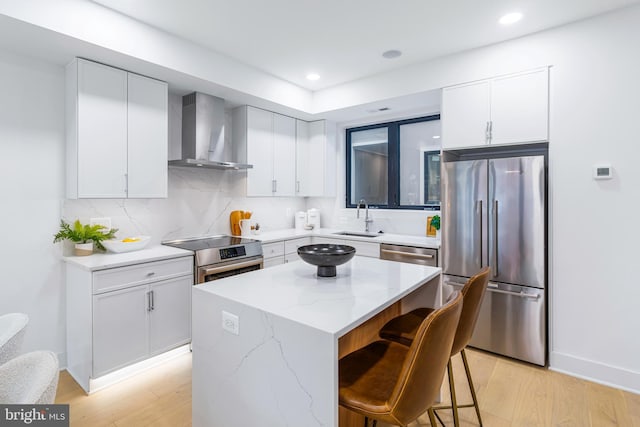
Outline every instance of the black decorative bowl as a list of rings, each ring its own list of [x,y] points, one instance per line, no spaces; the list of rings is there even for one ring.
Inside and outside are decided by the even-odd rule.
[[[328,244],[314,244],[299,247],[297,251],[300,257],[307,263],[318,266],[317,273],[318,277],[336,277],[336,266],[346,263],[355,255],[356,251],[354,247],[346,245]]]

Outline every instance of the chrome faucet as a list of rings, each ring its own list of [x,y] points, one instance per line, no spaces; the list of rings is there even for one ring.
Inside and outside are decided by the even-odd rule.
[[[363,204],[364,205],[365,211],[365,217],[364,221],[365,225],[365,232],[369,232],[369,224],[374,221],[373,220],[373,219],[369,217],[368,209],[368,205],[364,199],[360,199],[357,205],[356,219],[360,219],[360,208]]]

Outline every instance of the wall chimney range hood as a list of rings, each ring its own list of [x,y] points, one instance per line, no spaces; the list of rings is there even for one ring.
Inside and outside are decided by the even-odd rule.
[[[225,122],[224,99],[197,92],[183,96],[182,119],[182,155],[180,160],[169,160],[169,166],[188,167],[195,167],[228,170],[245,170],[254,167],[248,164],[225,161]]]

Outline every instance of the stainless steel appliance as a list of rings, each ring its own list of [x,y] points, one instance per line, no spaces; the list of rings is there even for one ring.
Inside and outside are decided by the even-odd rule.
[[[225,146],[225,99],[197,92],[183,96],[182,123],[182,159],[169,161],[169,166],[209,168],[227,170],[245,170],[254,167],[248,164],[224,160],[232,155],[231,148]]]
[[[500,152],[500,158],[477,158],[481,155],[477,150],[470,159],[463,155],[445,156],[443,167],[444,202],[442,206],[443,223],[443,258],[444,284],[459,290],[468,278],[487,265],[491,268],[490,281],[470,345],[493,352],[540,365],[546,365],[547,342],[546,287],[547,267],[546,233],[546,154],[509,157]]]
[[[176,240],[161,242],[166,245],[194,251],[195,276],[194,281],[196,285],[242,273],[263,268],[262,246],[260,241],[251,239],[222,235]]]
[[[380,259],[390,260],[410,263],[429,266],[438,266],[437,254],[438,250],[434,249],[400,245],[384,244],[380,244]]]

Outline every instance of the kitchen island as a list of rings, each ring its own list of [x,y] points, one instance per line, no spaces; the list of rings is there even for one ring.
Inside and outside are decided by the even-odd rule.
[[[338,398],[338,361],[339,357],[376,339],[378,327],[389,318],[419,306],[437,307],[441,305],[442,294],[439,268],[355,256],[353,260],[337,268],[337,276],[332,278],[317,278],[315,267],[300,261],[235,276],[193,287],[193,426],[342,426],[352,423],[349,414],[341,414],[339,423]]]

